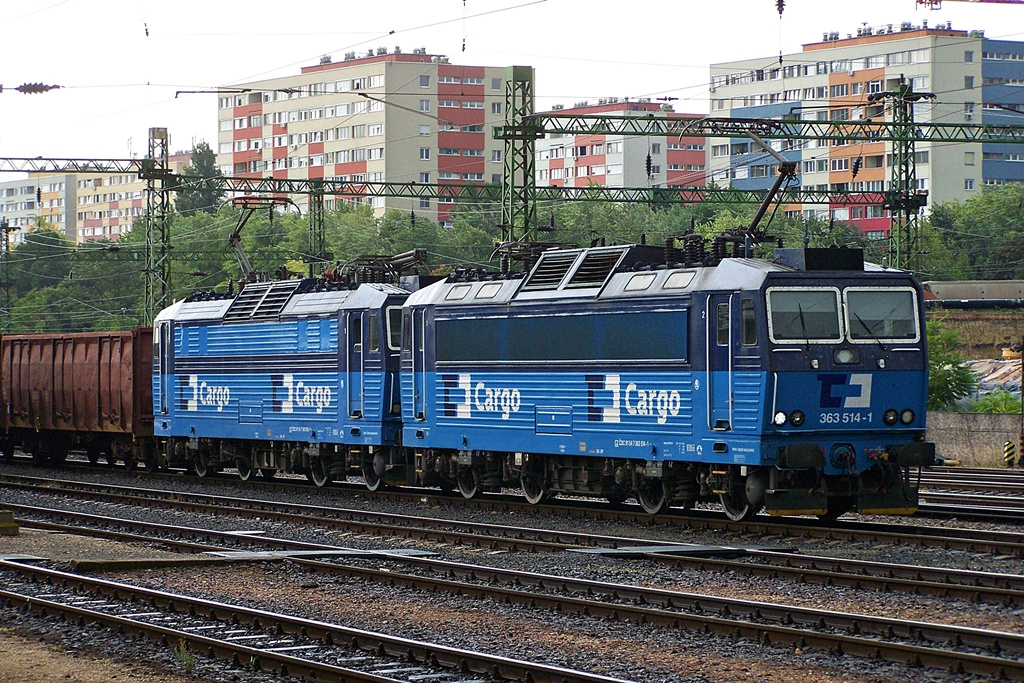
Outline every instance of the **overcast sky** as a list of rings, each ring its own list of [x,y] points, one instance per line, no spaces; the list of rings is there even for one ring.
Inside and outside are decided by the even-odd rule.
[[[709,63],[797,52],[803,43],[819,41],[823,32],[853,33],[863,23],[874,26],[904,22],[952,23],[954,28],[984,30],[987,37],[1024,40],[1024,7],[946,1],[941,11],[918,9],[914,0],[788,0],[781,21],[774,0],[634,0],[619,3],[576,0],[380,0],[366,2],[306,0],[247,0],[23,0],[4,3],[0,64],[0,157],[119,158],[145,155],[148,127],[168,127],[172,150],[189,150],[195,141],[205,140],[216,148],[217,102],[216,94],[175,95],[176,91],[206,89],[267,77],[295,74],[327,53],[340,62],[345,52],[399,46],[406,52],[424,46],[430,54],[446,54],[452,63],[491,66],[528,65],[536,68],[537,110],[603,97],[677,97],[676,111],[707,113]],[[9,89],[30,81],[62,85],[62,90],[30,96]]]

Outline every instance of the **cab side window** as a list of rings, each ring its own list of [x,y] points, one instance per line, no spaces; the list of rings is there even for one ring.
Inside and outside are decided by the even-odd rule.
[[[745,298],[741,300],[741,342],[743,346],[757,346],[757,333],[755,309],[753,299],[749,298]]]

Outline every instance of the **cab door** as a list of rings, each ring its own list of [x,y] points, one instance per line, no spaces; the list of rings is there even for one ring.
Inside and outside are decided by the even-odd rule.
[[[364,377],[363,379],[364,365],[363,312],[359,311],[346,312],[346,349],[347,357],[346,374],[348,413],[349,417],[358,418],[362,417],[363,411]]]
[[[733,416],[732,394],[733,390],[733,295],[729,294],[708,295],[706,306],[707,370],[707,428],[716,431],[728,431],[732,430]]]

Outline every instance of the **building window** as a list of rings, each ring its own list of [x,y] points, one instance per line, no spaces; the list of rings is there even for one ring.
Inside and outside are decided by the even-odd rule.
[[[422,147],[421,146],[419,154],[419,158],[422,160],[430,160],[430,148]]]
[[[421,75],[419,78],[419,83],[421,88],[430,88],[430,79],[429,75]]]
[[[964,76],[964,89],[974,89],[974,77],[970,75]]]
[[[502,150],[492,150],[491,161],[493,162],[500,163],[502,160]]]
[[[491,89],[496,91],[501,89],[502,82],[502,78],[491,78]]]
[[[420,124],[419,129],[419,136],[430,136],[430,128],[429,124]]]
[[[964,63],[974,63],[974,51],[964,51]]]
[[[492,114],[502,114],[502,102],[492,102],[491,109]]]
[[[975,165],[975,152],[964,152],[964,165],[971,166]]]
[[[430,199],[426,197],[419,197],[419,208],[424,209],[430,209]]]
[[[422,112],[430,112],[430,100],[422,99],[419,102],[419,110]]]
[[[425,184],[430,184],[430,172],[419,172],[419,182]]]
[[[383,135],[383,123],[378,123],[376,124],[369,124],[367,130],[368,136],[378,136]]]

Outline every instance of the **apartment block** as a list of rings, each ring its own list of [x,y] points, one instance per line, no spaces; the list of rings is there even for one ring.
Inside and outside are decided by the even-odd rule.
[[[423,47],[407,53],[379,48],[364,55],[346,54],[344,61],[335,63],[326,57],[317,65],[302,68],[299,74],[225,87],[219,99],[217,157],[221,171],[225,176],[312,179],[319,178],[359,182],[432,183],[501,182],[503,141],[492,139],[491,127],[504,122],[504,67],[452,65],[444,55],[430,55]],[[326,196],[325,207],[334,208],[337,202],[369,203],[378,215],[391,208],[414,212],[449,226],[453,201],[418,198]],[[307,198],[301,195],[292,198],[304,212]]]
[[[536,142],[536,183],[543,186],[582,187],[593,185],[608,187],[692,187],[705,185],[705,147],[703,138],[608,135],[588,135],[568,136],[552,134]],[[634,101],[606,98],[592,105],[588,102],[578,102],[572,108],[556,107],[553,112],[577,115],[608,114],[628,116],[646,116],[652,113],[670,116],[695,116],[675,113],[666,105],[645,99]]]
[[[935,94],[913,104],[915,122],[1024,124],[1024,42],[988,40],[982,31],[956,30],[943,22],[930,28],[926,23],[859,27],[855,34],[824,33],[821,41],[805,44],[800,53],[759,58],[711,65],[711,116],[798,119],[809,121],[891,120],[888,101],[871,96],[895,89],[902,82],[912,85],[914,92]],[[917,189],[929,192],[928,203],[965,200],[985,186],[1024,181],[1024,149],[988,143],[917,143],[915,150]],[[797,165],[802,188],[820,191],[876,192],[890,188],[892,146],[889,142],[809,141],[772,141],[772,148]],[[707,162],[712,181],[751,190],[770,187],[778,170],[774,158],[750,140],[716,139],[708,141]],[[849,221],[874,238],[888,235],[889,217],[884,206],[837,202],[831,205],[787,206],[787,214]]]

